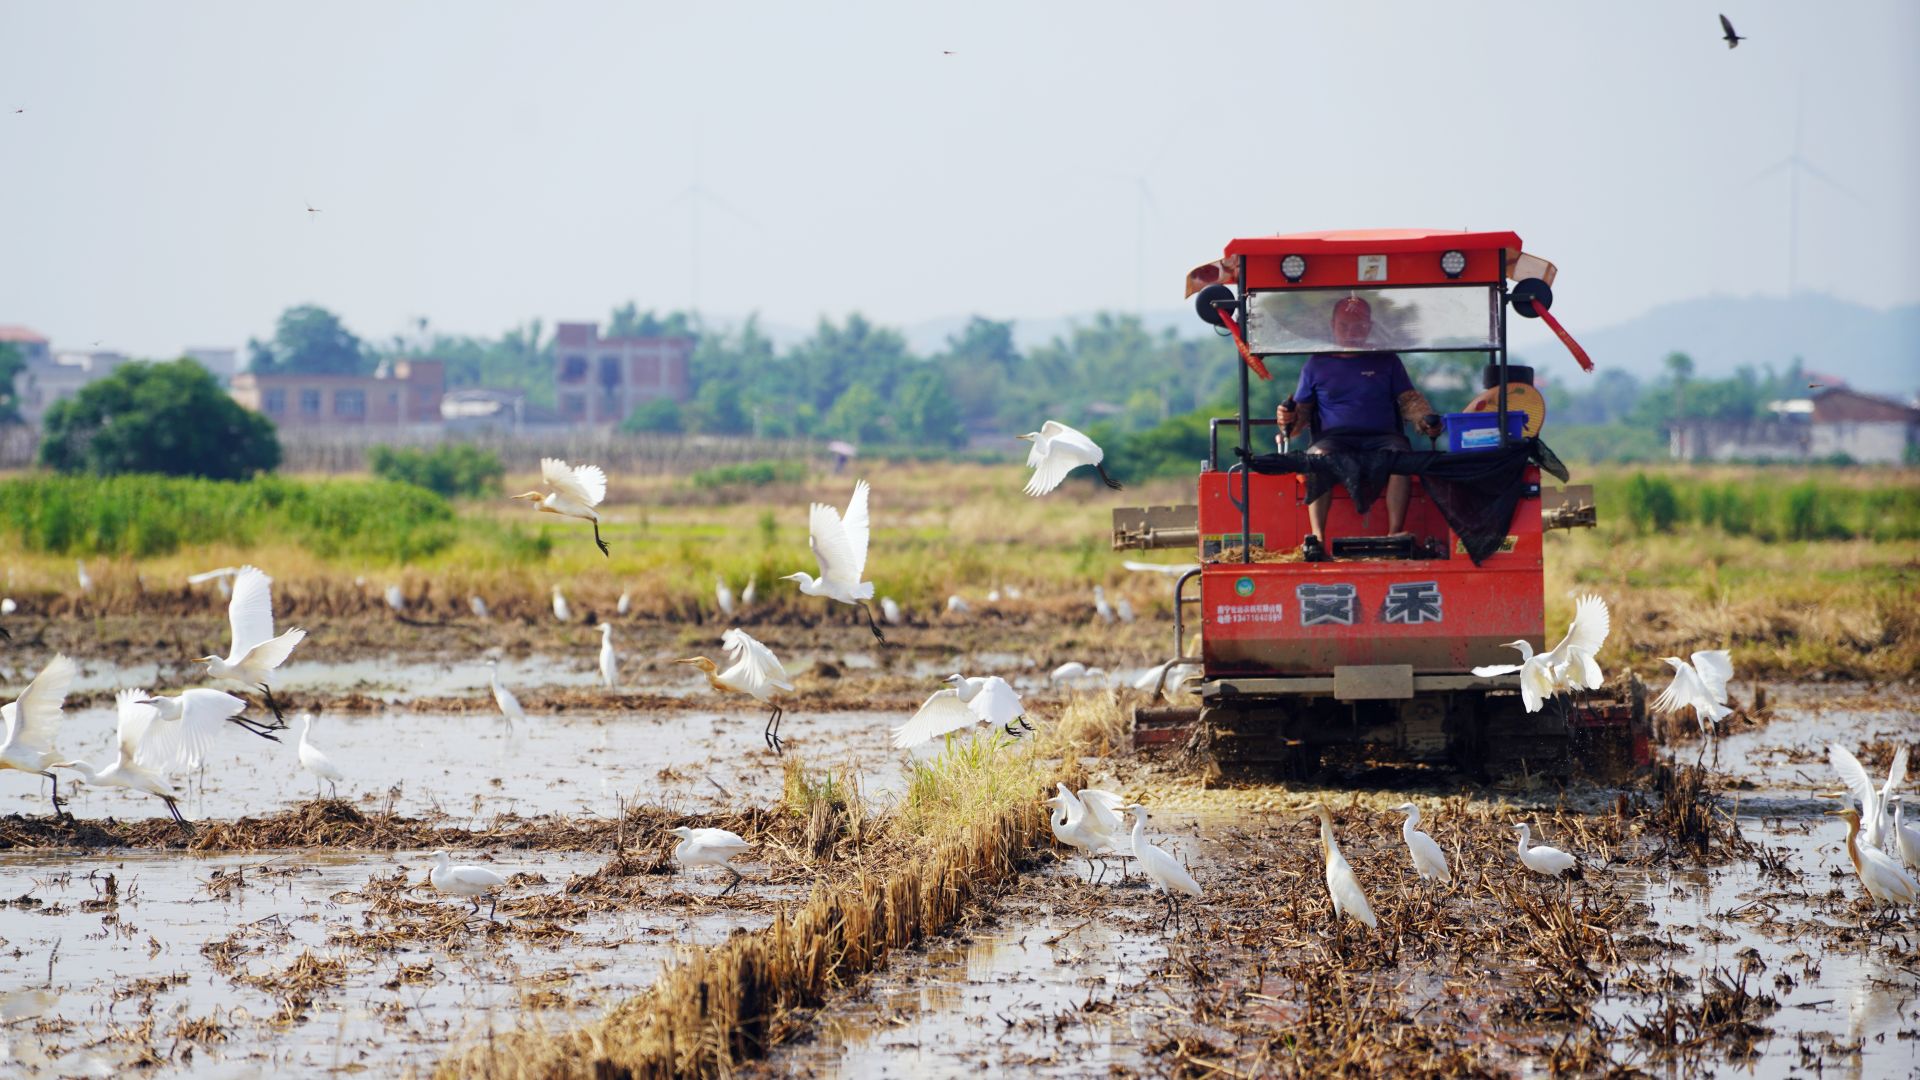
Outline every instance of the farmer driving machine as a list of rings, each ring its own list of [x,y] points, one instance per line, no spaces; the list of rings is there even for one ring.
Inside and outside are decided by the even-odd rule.
[[[1379,759],[1446,763],[1479,774],[1609,771],[1646,760],[1645,706],[1636,683],[1525,711],[1516,675],[1477,677],[1472,668],[1517,661],[1508,643],[1523,639],[1539,652],[1550,645],[1544,620],[1543,539],[1547,531],[1595,523],[1590,488],[1542,487],[1542,471],[1564,481],[1567,473],[1538,437],[1547,411],[1528,368],[1508,363],[1508,313],[1546,320],[1584,369],[1592,364],[1551,315],[1553,264],[1523,252],[1515,233],[1382,230],[1239,238],[1187,277],[1199,317],[1234,339],[1240,360],[1238,415],[1213,419],[1194,506],[1115,509],[1115,548],[1191,548],[1200,562],[1174,582],[1174,663],[1197,669],[1198,709],[1144,707],[1135,714],[1138,746],[1182,744],[1221,763],[1311,770],[1331,751]],[[1445,436],[1412,451],[1379,446],[1305,453],[1270,416],[1256,415],[1252,388],[1276,358],[1377,356],[1384,353],[1482,355],[1484,390],[1461,413],[1416,418]],[[1364,340],[1330,330],[1329,311],[1358,299],[1371,313]],[[1397,475],[1411,480],[1403,527],[1390,535],[1383,492]],[[1311,502],[1329,492],[1323,546],[1308,543]]]

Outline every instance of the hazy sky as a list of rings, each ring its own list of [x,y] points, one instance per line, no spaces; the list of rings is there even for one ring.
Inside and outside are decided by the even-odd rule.
[[[1796,4],[1723,1],[1747,42],[1729,53],[1710,5],[1669,2],[1556,5],[1389,3],[674,3],[0,3],[0,323],[28,323],[66,347],[107,346],[149,356],[267,336],[283,307],[310,301],[337,310],[360,335],[383,340],[424,314],[440,329],[491,334],[525,318],[600,318],[621,300],[801,325],[856,310],[889,325],[973,312],[1014,318],[1179,306],[1182,274],[1239,234],[1376,226],[1511,228],[1561,268],[1556,313],[1573,327],[1609,325],[1673,298],[1786,292],[1788,174],[1763,172],[1793,152],[1797,87],[1804,90],[1803,156],[1846,190],[1802,179],[1800,285],[1881,307],[1920,302],[1920,3]]]

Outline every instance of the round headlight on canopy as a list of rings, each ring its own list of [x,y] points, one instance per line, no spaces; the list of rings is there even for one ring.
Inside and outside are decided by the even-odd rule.
[[[1440,261],[1441,268],[1449,279],[1456,279],[1464,272],[1467,262],[1465,254],[1458,250],[1448,250],[1442,254]]]
[[[1306,268],[1306,260],[1298,254],[1291,254],[1286,256],[1281,260],[1280,267],[1282,275],[1290,283],[1298,283],[1304,275]]]

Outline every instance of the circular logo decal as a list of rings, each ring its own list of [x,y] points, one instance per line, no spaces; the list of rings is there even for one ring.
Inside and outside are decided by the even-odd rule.
[[[1251,597],[1254,591],[1254,581],[1249,577],[1240,577],[1235,584],[1235,590],[1238,595],[1242,597]]]

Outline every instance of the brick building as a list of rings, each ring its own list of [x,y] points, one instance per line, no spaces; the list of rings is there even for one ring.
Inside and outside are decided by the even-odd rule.
[[[439,360],[400,360],[385,364],[373,376],[243,372],[232,377],[231,396],[243,406],[268,416],[278,426],[376,425],[437,424],[441,421],[441,405],[445,390],[445,365]]]
[[[571,423],[618,424],[643,402],[660,399],[684,402],[690,399],[689,361],[696,341],[691,337],[599,338],[597,323],[561,323],[556,326],[555,353],[555,401],[560,420]]]

